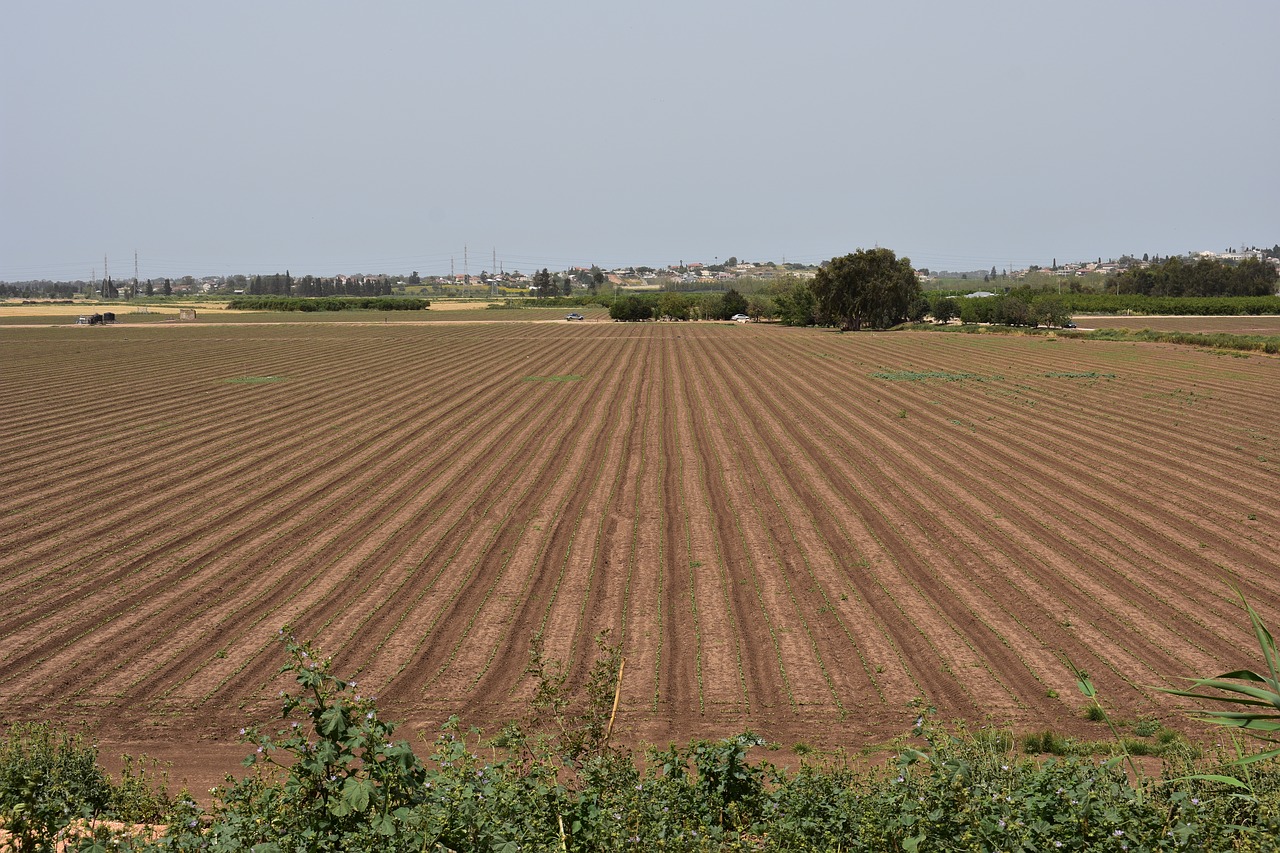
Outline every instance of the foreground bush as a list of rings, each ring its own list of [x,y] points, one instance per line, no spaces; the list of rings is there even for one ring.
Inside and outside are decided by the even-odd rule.
[[[203,814],[185,799],[168,805],[169,829],[156,841],[119,830],[83,834],[71,850],[378,851],[653,850],[687,851],[1274,850],[1280,833],[1280,769],[1272,762],[1254,762],[1241,781],[1186,753],[1167,755],[1163,779],[1132,778],[1116,760],[1019,756],[1009,733],[946,731],[922,716],[890,770],[856,770],[837,758],[803,763],[791,772],[750,757],[762,741],[750,734],[636,755],[609,745],[610,703],[621,660],[609,649],[590,677],[584,703],[563,694],[563,672],[534,655],[530,669],[540,683],[531,717],[487,742],[452,719],[436,740],[430,760],[422,762],[353,683],[337,677],[311,647],[286,638],[295,689],[284,696],[281,722],[272,733],[247,729],[252,774],[217,791],[215,807]],[[27,814],[51,814],[17,848],[32,851],[78,815],[110,814],[113,785],[101,775],[83,742],[38,726],[10,731],[0,792],[5,824],[16,832]]]
[[[51,851],[58,849],[105,850],[99,840],[110,837],[112,830],[101,822],[112,820],[132,825],[165,822],[175,815],[175,804],[164,791],[163,778],[154,781],[148,778],[148,762],[127,758],[120,780],[111,780],[98,765],[98,749],[81,736],[58,731],[46,724],[19,724],[10,728],[0,746],[0,850]]]

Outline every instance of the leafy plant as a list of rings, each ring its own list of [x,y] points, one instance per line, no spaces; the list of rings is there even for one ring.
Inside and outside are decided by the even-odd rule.
[[[178,801],[169,796],[167,775],[160,763],[144,755],[139,758],[124,754],[119,779],[110,779],[109,811],[114,818],[130,824],[159,824],[167,822],[173,815],[179,801],[187,798],[186,791],[181,792]]]
[[[1248,669],[1230,671],[1214,677],[1191,680],[1189,689],[1163,691],[1182,697],[1207,700],[1227,705],[1229,709],[1203,711],[1196,716],[1201,721],[1240,730],[1246,735],[1263,741],[1268,748],[1237,759],[1233,764],[1242,765],[1280,757],[1280,702],[1280,658],[1275,641],[1259,616],[1238,588],[1233,588],[1247,613],[1266,666],[1265,676]]]
[[[535,691],[530,703],[530,712],[523,726],[513,723],[508,725],[496,741],[497,745],[507,747],[526,747],[527,733],[541,733],[551,752],[571,762],[602,754],[608,747],[624,663],[619,647],[609,643],[609,631],[602,631],[595,639],[599,655],[588,674],[585,686],[585,700],[576,711],[574,698],[566,688],[567,672],[561,662],[548,660],[545,656],[541,635],[536,635],[531,641],[526,673],[535,679]]]
[[[1087,674],[1072,663],[1067,663],[1077,678],[1077,686],[1080,691],[1091,702],[1086,711],[1086,717],[1091,720],[1105,722],[1120,750],[1120,755],[1110,760],[1107,765],[1114,765],[1122,759],[1128,762],[1131,771],[1135,777],[1140,777],[1141,773],[1133,760],[1127,743],[1121,736],[1117,727],[1100,703],[1095,687]],[[1141,789],[1138,794],[1141,798]]]
[[[718,815],[718,822],[722,827],[728,819],[731,823],[756,813],[763,790],[763,775],[760,768],[751,764],[747,757],[748,749],[766,744],[764,740],[750,731],[715,742],[698,742],[689,751],[698,772],[697,790]]]
[[[74,821],[96,817],[107,809],[112,793],[109,780],[97,764],[97,749],[80,735],[57,731],[47,723],[15,724],[0,744],[0,819],[18,851],[52,851]]]
[[[411,835],[415,844],[431,840],[410,810],[425,797],[426,770],[407,742],[391,740],[395,726],[379,717],[373,700],[356,692],[356,684],[333,675],[329,658],[321,657],[313,647],[281,632],[290,659],[280,671],[294,676],[298,690],[284,693],[281,718],[289,724],[270,735],[254,727],[243,731],[243,737],[257,748],[244,762],[257,772],[221,792],[221,803],[215,813],[214,849],[251,849],[263,853],[285,849],[338,850],[383,848],[397,836]]]
[[[1160,723],[1158,719],[1152,716],[1142,716],[1135,722],[1134,729],[1134,733],[1140,737],[1151,737],[1157,734],[1161,729]]]

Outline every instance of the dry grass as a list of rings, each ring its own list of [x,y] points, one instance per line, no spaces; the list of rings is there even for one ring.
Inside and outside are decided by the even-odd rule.
[[[434,312],[441,311],[449,311],[472,310],[486,309],[491,305],[502,304],[500,301],[496,302],[485,301],[481,302],[473,301],[449,301],[437,299],[431,299],[430,311]]]

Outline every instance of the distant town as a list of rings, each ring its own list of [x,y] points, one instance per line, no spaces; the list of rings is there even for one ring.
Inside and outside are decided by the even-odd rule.
[[[382,295],[434,293],[503,296],[536,292],[538,271],[498,270],[421,276],[416,270],[405,273],[369,272],[316,276],[292,276],[287,270],[266,275],[183,276],[175,278],[134,277],[118,278],[91,276],[89,280],[0,282],[0,297],[98,297],[127,299],[148,296],[236,295],[262,293]],[[594,265],[547,271],[566,294],[578,290],[673,290],[688,291],[728,289],[755,290],[782,276],[812,277],[820,265],[765,261],[744,261],[732,256],[723,262],[683,262],[663,267],[633,266],[604,269]],[[1041,267],[952,270],[917,268],[917,276],[926,287],[978,288],[982,283],[1039,280],[1049,277],[1077,281],[1073,289],[1089,287],[1128,270],[1163,263],[1173,257],[1188,264],[1206,260],[1235,264],[1252,260],[1280,269],[1280,243],[1271,248],[1245,247],[1190,252],[1173,256],[1149,255],[1057,262]]]

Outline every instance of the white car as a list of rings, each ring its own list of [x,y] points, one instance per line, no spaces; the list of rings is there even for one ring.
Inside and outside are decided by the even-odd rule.
[[[741,323],[745,323],[750,321],[750,317],[748,315],[739,313],[732,316],[730,319],[735,322]]]

